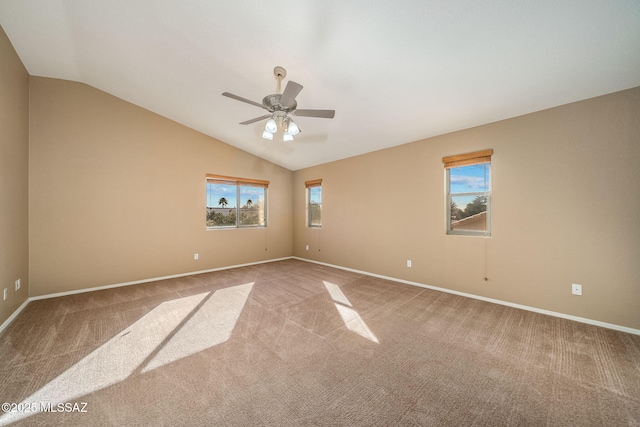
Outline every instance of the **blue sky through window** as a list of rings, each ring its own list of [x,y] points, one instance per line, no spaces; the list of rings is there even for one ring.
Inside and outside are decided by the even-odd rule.
[[[221,208],[220,201],[223,196],[227,202],[226,208],[237,208],[237,200],[236,185],[207,183],[207,207],[212,208]],[[264,203],[265,189],[261,187],[247,186],[240,186],[240,202],[242,206],[246,205],[247,201],[251,200],[254,205],[260,202]]]
[[[309,193],[309,195],[310,203],[314,204],[317,203],[321,203],[321,201],[322,187],[311,187]]]
[[[218,207],[222,207],[219,203],[220,199],[224,197],[227,202],[226,208],[235,208],[237,203],[236,198],[236,186],[234,185],[219,184],[207,183],[207,207],[215,208]]]
[[[490,191],[490,163],[485,163],[483,164],[479,164],[454,168],[450,168],[450,194]]]
[[[455,194],[465,193],[484,192],[490,190],[490,163],[485,163],[453,168],[449,169],[450,194],[452,194],[452,200],[460,209],[465,209],[466,205],[474,200],[477,195],[461,196],[455,196]]]
[[[264,188],[260,187],[246,186],[240,186],[240,203],[242,207],[247,205],[248,200],[251,200],[252,204],[255,206],[260,203],[264,203]]]

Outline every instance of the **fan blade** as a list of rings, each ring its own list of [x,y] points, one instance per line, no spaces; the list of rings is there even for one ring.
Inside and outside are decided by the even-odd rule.
[[[244,125],[246,125],[254,123],[268,118],[271,117],[271,114],[267,114],[256,118],[239,123],[239,124]]]
[[[325,110],[303,109],[296,109],[293,114],[297,116],[313,117],[324,118],[334,118],[335,114],[335,110]]]
[[[222,95],[236,100],[250,104],[261,108],[266,109],[263,105],[258,103],[239,96],[232,94],[228,92],[223,92]]]
[[[280,103],[284,108],[288,107],[292,105],[296,97],[299,93],[302,90],[303,86],[297,83],[290,80],[287,84],[283,93],[280,99]]]

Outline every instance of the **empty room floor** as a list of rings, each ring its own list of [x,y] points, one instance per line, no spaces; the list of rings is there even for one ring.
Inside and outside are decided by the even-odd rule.
[[[12,404],[13,412],[0,412],[0,425],[218,425],[243,426],[460,425],[525,426],[640,425],[640,336],[634,335],[359,274],[293,259],[31,302],[0,336],[0,400]]]

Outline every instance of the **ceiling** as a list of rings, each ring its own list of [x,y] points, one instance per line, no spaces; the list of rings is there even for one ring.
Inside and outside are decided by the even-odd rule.
[[[452,1],[418,0],[405,1],[271,0],[198,1],[194,0],[0,0],[0,23],[30,74],[83,82],[294,171],[299,169],[633,87],[640,86],[640,0],[466,0]],[[334,120],[306,117],[296,119],[303,132],[292,142],[283,142],[278,134],[272,142],[261,138],[265,121],[243,126],[237,123],[265,114],[260,108],[221,96],[225,90],[257,102],[277,89],[272,69],[278,65],[285,67],[288,73],[283,85],[290,79],[305,86],[297,98],[299,109],[336,109]]]

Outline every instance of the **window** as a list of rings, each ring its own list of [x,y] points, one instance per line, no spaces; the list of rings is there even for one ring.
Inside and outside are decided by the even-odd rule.
[[[211,175],[207,175],[206,194],[207,199],[206,216],[206,228],[262,227],[266,227],[266,192],[269,182],[265,181]]]
[[[322,227],[322,188],[321,186],[322,182],[321,178],[316,180],[306,181],[305,184],[307,191],[307,225],[310,227]]]
[[[446,202],[447,234],[490,236],[491,200],[490,174],[491,166],[491,156],[494,150],[485,150],[477,152],[443,158],[446,172],[447,198]]]

